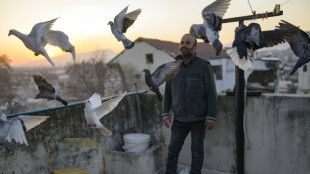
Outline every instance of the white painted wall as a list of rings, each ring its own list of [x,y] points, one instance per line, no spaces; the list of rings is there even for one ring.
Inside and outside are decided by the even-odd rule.
[[[215,77],[217,92],[220,93],[227,90],[233,90],[235,83],[235,65],[230,58],[223,58],[221,59],[209,59],[209,61],[211,64],[211,66],[222,66],[222,80],[217,80]],[[265,64],[265,61],[259,60],[254,60],[253,63],[255,69],[253,70],[268,70],[268,69]],[[250,75],[253,71],[249,69],[250,70],[245,71],[244,76],[246,81]]]
[[[144,72],[142,72],[145,68],[149,69],[152,74],[155,71],[157,67],[165,63],[170,62],[175,60],[173,56],[162,50],[156,48],[149,44],[145,42],[136,42],[134,47],[131,49],[123,51],[117,58],[112,61],[112,63],[119,63],[121,67],[125,66],[127,65],[135,68],[137,73],[139,73],[141,78],[140,79],[140,84],[144,84]],[[153,64],[147,64],[146,61],[146,54],[153,54]],[[139,86],[139,82],[137,80],[139,91],[142,87],[149,91],[149,89],[144,86]],[[160,86],[161,93],[162,91],[163,93],[164,89],[164,84]]]
[[[120,54],[117,58],[112,61],[114,63],[118,62],[121,66],[126,65],[132,65],[136,69],[143,74],[143,69],[148,68],[152,73],[159,66],[165,63],[172,61],[174,61],[174,57],[173,57],[167,53],[152,46],[145,42],[137,42],[133,48],[128,50],[126,50]],[[146,61],[146,54],[153,54],[153,64],[147,64]]]
[[[304,66],[307,66],[307,70],[305,73],[303,70],[303,66],[299,68],[298,71],[298,87],[299,91],[309,91],[310,89],[310,64],[305,64]]]

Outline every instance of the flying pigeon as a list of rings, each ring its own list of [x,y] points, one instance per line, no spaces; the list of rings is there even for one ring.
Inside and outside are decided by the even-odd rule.
[[[222,44],[219,39],[219,32],[222,28],[222,19],[228,8],[231,0],[217,0],[207,6],[202,10],[203,24],[193,24],[190,29],[190,34],[197,38],[198,39],[202,39],[206,43],[212,43],[212,46],[215,48],[217,57],[220,53],[222,49]]]
[[[108,25],[110,25],[112,33],[118,41],[122,41],[123,44],[126,49],[130,49],[134,46],[134,42],[133,42],[126,38],[126,36],[122,33],[126,33],[127,29],[134,23],[138,16],[141,12],[141,9],[138,9],[134,11],[130,12],[126,14],[128,7],[127,5],[118,15],[116,15],[114,19],[114,23],[111,21],[109,21]]]
[[[46,120],[49,116],[28,116],[24,115],[12,118],[8,120],[5,114],[2,114],[1,118],[0,119],[0,137],[4,142],[6,151],[9,153],[11,152],[10,143],[11,145],[11,139],[14,139],[17,143],[24,144],[28,146],[28,143],[24,132],[29,130],[37,126]]]
[[[249,68],[254,69],[251,58],[248,55],[247,49],[254,51],[261,48],[265,47],[269,47],[285,42],[289,38],[296,32],[296,28],[288,29],[278,29],[266,31],[261,31],[260,25],[256,23],[251,23],[247,26],[243,24],[235,30],[235,38],[232,47],[226,51],[231,58],[234,63],[241,69],[245,71]]]
[[[85,104],[84,112],[86,120],[87,120],[87,126],[91,128],[97,128],[100,132],[102,134],[105,136],[111,136],[112,132],[106,128],[101,124],[100,119],[112,111],[118,104],[123,98],[126,94],[126,92],[123,93],[123,94],[113,99],[111,99],[103,103],[101,103],[101,98],[100,94],[96,93],[93,94],[89,99],[84,102]]]
[[[158,101],[162,101],[163,97],[161,93],[160,94],[159,86],[161,85],[168,80],[173,78],[178,73],[180,69],[180,66],[184,60],[180,59],[178,60],[160,65],[151,75],[150,71],[148,69],[144,69],[143,71],[145,75],[145,82],[150,88],[157,96]]]
[[[277,28],[282,29],[293,29],[298,28],[298,30],[295,35],[294,35],[287,40],[292,50],[297,57],[299,57],[299,59],[295,65],[293,69],[290,73],[290,75],[294,74],[297,69],[310,61],[310,39],[307,33],[290,23],[286,21],[282,20],[280,21],[283,21],[279,23],[279,27],[278,25]]]
[[[8,36],[13,35],[14,35],[21,40],[27,48],[33,51],[35,56],[42,55],[50,62],[52,66],[55,66],[54,62],[51,59],[46,51],[44,47],[48,44],[55,46],[57,46],[66,52],[70,52],[72,55],[74,63],[76,58],[75,48],[69,41],[69,39],[67,35],[61,31],[57,31],[51,30],[52,25],[53,25],[58,18],[56,18],[49,21],[39,23],[33,26],[32,30],[31,31],[28,35],[26,35],[14,29],[10,30]]]
[[[67,102],[61,98],[58,94],[55,93],[55,90],[52,85],[47,82],[44,78],[39,75],[33,75],[33,78],[35,82],[38,86],[39,91],[40,91],[35,98],[35,99],[42,98],[46,98],[48,100],[53,100],[55,99],[59,101],[66,106],[67,104]]]

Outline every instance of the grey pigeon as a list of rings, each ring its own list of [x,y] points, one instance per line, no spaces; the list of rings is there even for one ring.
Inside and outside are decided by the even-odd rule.
[[[113,99],[111,99],[103,103],[101,101],[101,97],[98,93],[94,93],[89,99],[84,102],[85,104],[84,112],[86,120],[87,120],[87,126],[94,129],[95,128],[99,130],[102,135],[107,136],[111,136],[112,132],[106,128],[101,124],[100,119],[109,113],[115,108],[116,108],[119,102],[123,99],[126,94],[126,92],[123,93],[123,94]]]
[[[0,137],[4,142],[5,148],[8,153],[12,152],[11,151],[10,144],[11,144],[11,140],[14,139],[17,143],[24,144],[28,146],[28,143],[24,132],[29,130],[35,127],[45,121],[49,116],[28,116],[24,115],[12,118],[8,120],[5,114],[2,114],[1,118],[0,119]]]
[[[178,73],[180,69],[180,66],[184,60],[180,59],[178,60],[160,65],[151,75],[150,71],[148,69],[144,69],[143,71],[145,74],[145,82],[152,91],[157,95],[157,99],[160,101],[162,101],[163,97],[161,93],[160,94],[159,86],[161,85],[168,80],[172,79]]]
[[[295,35],[294,35],[287,40],[292,50],[297,57],[299,57],[299,59],[293,68],[293,69],[290,73],[290,75],[294,74],[298,68],[307,63],[310,61],[310,39],[307,33],[290,23],[286,21],[282,20],[280,21],[283,21],[279,23],[279,27],[278,25],[277,28],[284,29],[293,29],[298,28],[298,30]]]
[[[202,10],[203,24],[193,24],[190,29],[190,34],[197,38],[198,39],[202,39],[206,43],[212,43],[212,46],[215,48],[217,57],[218,56],[218,54],[219,56],[223,46],[219,39],[219,32],[222,28],[222,19],[228,8],[231,0],[217,0],[207,6]]]
[[[44,78],[39,75],[33,75],[33,78],[35,82],[38,86],[39,91],[40,91],[35,98],[37,99],[40,98],[46,98],[48,100],[55,100],[55,99],[61,102],[62,104],[67,105],[67,102],[61,98],[58,94],[55,93],[55,90],[52,85],[47,82]]]
[[[261,48],[266,47],[270,47],[287,41],[285,40],[289,38],[296,32],[296,28],[290,29],[278,29],[266,31],[261,31],[260,25],[256,23],[251,23],[247,26],[243,24],[235,30],[235,38],[232,47],[226,51],[231,58],[234,63],[241,69],[245,71],[249,68],[254,69],[252,62],[252,60],[248,55],[247,49],[254,51]]]
[[[122,41],[123,44],[126,49],[130,49],[134,46],[134,42],[133,42],[126,38],[126,37],[124,34],[130,26],[134,23],[138,16],[141,12],[141,9],[138,9],[134,11],[130,12],[126,14],[128,7],[127,5],[118,15],[115,16],[114,21],[115,22],[109,21],[108,25],[110,25],[112,33],[118,41]]]
[[[57,31],[51,30],[51,28],[54,23],[58,18],[48,21],[39,23],[33,26],[32,30],[31,31],[28,35],[26,35],[14,29],[10,30],[8,36],[13,35],[14,35],[22,41],[27,48],[33,51],[35,56],[42,55],[50,62],[52,66],[55,66],[54,62],[51,59],[46,51],[44,47],[48,44],[55,46],[57,46],[66,52],[70,52],[72,54],[73,60],[75,63],[76,56],[75,49],[73,45],[69,42],[69,39],[67,35],[61,31]]]

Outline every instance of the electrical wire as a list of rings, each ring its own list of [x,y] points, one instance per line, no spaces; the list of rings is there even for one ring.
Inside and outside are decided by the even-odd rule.
[[[280,5],[282,6],[292,0],[289,0],[287,1]]]
[[[251,9],[251,12],[253,12],[253,11],[250,1],[248,0],[248,3]]]

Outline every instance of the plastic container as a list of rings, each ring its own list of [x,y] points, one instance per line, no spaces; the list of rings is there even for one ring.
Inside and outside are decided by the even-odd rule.
[[[123,136],[124,144],[123,148],[125,151],[126,152],[141,152],[146,150],[149,146],[150,139],[150,135],[146,134],[136,133],[131,133]]]

